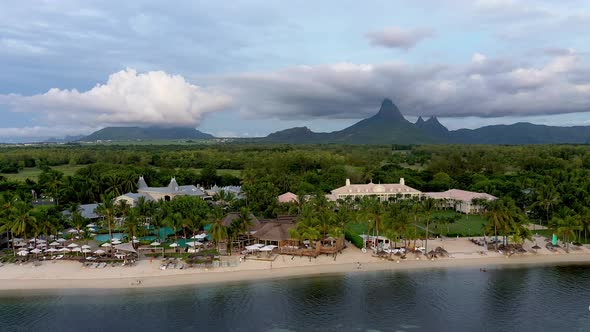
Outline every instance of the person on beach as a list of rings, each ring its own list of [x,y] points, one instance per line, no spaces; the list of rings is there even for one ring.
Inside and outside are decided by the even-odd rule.
[[[361,269],[361,263],[359,262],[357,262],[357,269]]]

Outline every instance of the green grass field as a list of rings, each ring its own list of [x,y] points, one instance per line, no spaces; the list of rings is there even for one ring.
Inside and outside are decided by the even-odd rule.
[[[480,215],[466,215],[454,211],[449,210],[437,212],[432,215],[432,219],[439,217],[446,217],[455,215],[461,218],[456,222],[448,225],[448,230],[446,225],[437,225],[435,223],[429,227],[431,232],[445,235],[474,236],[478,236],[483,234],[485,225],[487,221],[485,217]],[[421,224],[426,225],[423,221]]]
[[[35,167],[33,168],[25,168],[21,170],[18,174],[0,174],[10,180],[20,181],[24,182],[27,178],[36,181],[41,173],[41,169]],[[55,166],[51,168],[64,173],[65,176],[69,176],[73,175],[76,171],[85,166],[86,165],[64,165],[60,166]]]

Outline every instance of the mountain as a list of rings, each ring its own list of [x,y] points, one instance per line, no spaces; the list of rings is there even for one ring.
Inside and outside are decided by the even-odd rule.
[[[178,139],[210,139],[215,137],[213,136],[199,131],[194,128],[180,127],[164,128],[166,127],[106,127],[80,139],[80,141],[113,140],[155,140]]]
[[[288,142],[309,143],[313,143],[321,139],[321,136],[327,135],[322,133],[315,133],[311,131],[308,127],[296,127],[271,133],[271,134],[264,138],[266,141],[275,142]]]
[[[332,143],[355,144],[445,144],[449,143],[464,144],[560,144],[568,143],[575,144],[590,144],[590,127],[579,126],[571,127],[560,127],[540,125],[528,123],[517,123],[509,125],[499,125],[487,126],[476,129],[462,129],[450,131],[433,116],[426,120],[419,116],[415,124],[406,120],[396,105],[389,99],[384,99],[378,113],[347,128],[329,133],[316,133],[305,127],[292,128],[273,133],[262,139],[262,141],[281,143]]]
[[[402,144],[417,143],[423,144],[428,143],[437,143],[438,137],[429,133],[410,122],[405,119],[396,105],[389,99],[384,99],[378,112],[373,116],[362,120],[353,125],[342,130],[329,133],[316,133],[305,127],[296,127],[273,133],[264,138],[262,141],[288,143],[330,143],[363,144],[402,143]]]
[[[590,144],[590,127],[585,126],[563,127],[540,125],[522,122],[509,125],[495,125],[487,126],[475,129],[461,129],[451,132],[450,143],[472,144],[507,144],[511,145],[518,144]]]
[[[448,136],[449,130],[441,124],[438,120],[436,116],[431,116],[428,120],[424,121],[420,116],[415,124],[419,128],[420,128],[428,133],[432,135],[445,137]]]

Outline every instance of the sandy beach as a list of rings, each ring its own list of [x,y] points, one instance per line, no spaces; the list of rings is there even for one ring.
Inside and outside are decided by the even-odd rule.
[[[481,248],[473,244],[466,238],[430,240],[428,244],[431,249],[440,246],[449,251],[450,257],[428,260],[423,256],[419,259],[410,253],[405,260],[394,261],[378,258],[353,247],[348,248],[334,259],[330,256],[321,256],[316,259],[280,255],[271,263],[267,261],[246,260],[235,267],[209,269],[161,270],[159,260],[141,260],[134,267],[111,266],[101,269],[86,268],[79,262],[71,261],[43,262],[40,266],[8,264],[0,267],[0,290],[80,289],[137,288],[164,287],[229,282],[237,282],[266,279],[304,277],[342,273],[362,273],[368,271],[393,270],[413,270],[437,268],[492,268],[497,266],[542,264],[551,265],[578,264],[590,264],[590,249],[584,248],[566,253],[561,249],[554,253],[544,248],[535,252],[529,249],[535,244],[529,242],[524,246],[529,252],[508,257],[492,251],[484,255],[480,255]]]

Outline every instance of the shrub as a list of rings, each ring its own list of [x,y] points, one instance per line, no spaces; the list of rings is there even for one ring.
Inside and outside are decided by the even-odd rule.
[[[364,242],[362,238],[357,234],[349,230],[345,230],[345,238],[353,244],[359,249],[364,247]]]

